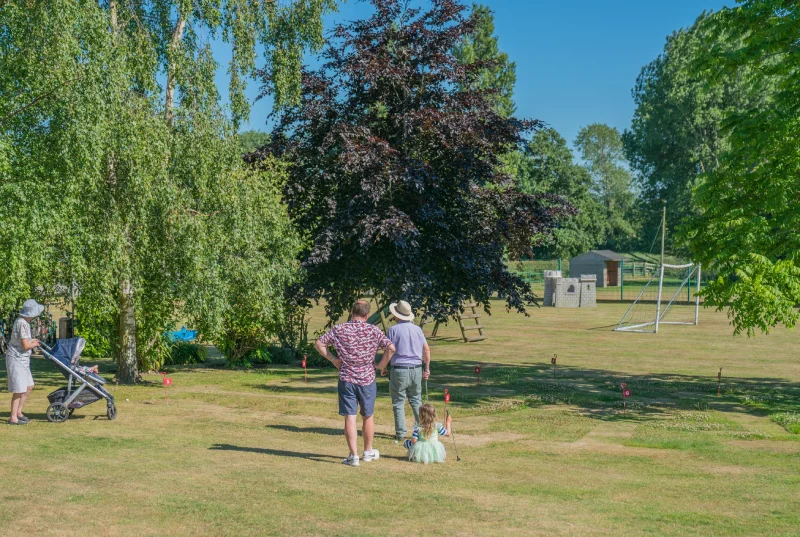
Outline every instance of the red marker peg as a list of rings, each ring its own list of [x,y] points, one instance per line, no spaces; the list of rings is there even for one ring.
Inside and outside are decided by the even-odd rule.
[[[168,392],[167,387],[172,385],[172,379],[166,376],[168,374],[164,372],[161,372],[162,377],[163,381],[165,400],[165,401],[168,406]]]
[[[446,392],[445,393],[444,399],[445,403],[448,403],[450,400],[450,394]]]
[[[479,363],[474,369],[474,373],[476,374],[478,378],[477,381],[479,385],[480,382],[480,378],[482,367],[482,363]]]
[[[627,383],[624,382],[619,385],[622,389],[623,403],[623,411],[625,414],[626,410],[626,404],[627,398],[631,396],[632,395],[632,391],[628,389],[627,388]]]
[[[304,354],[303,357],[301,364],[303,369],[304,369],[304,382],[307,383],[307,355]]]

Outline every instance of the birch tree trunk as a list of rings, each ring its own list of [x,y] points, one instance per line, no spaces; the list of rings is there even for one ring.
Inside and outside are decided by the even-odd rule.
[[[139,380],[138,364],[136,342],[136,326],[133,287],[127,278],[120,278],[118,303],[119,311],[119,347],[117,357],[117,369],[116,382],[124,384],[132,384]],[[116,159],[113,152],[109,155],[107,180],[112,188],[117,189],[117,174]],[[117,0],[111,0],[109,4],[110,10],[110,23],[112,35],[117,36],[119,31]]]
[[[120,283],[119,306],[119,350],[117,360],[117,374],[116,379],[118,383],[131,384],[139,380],[136,340],[136,326],[134,300],[134,290],[129,279],[122,279]]]
[[[173,111],[175,96],[174,98],[175,86],[174,65],[175,61],[172,55],[180,43],[186,25],[186,21],[183,17],[179,17],[170,42],[170,53],[168,56],[168,68],[165,104],[165,119],[171,127],[174,123],[174,115]]]

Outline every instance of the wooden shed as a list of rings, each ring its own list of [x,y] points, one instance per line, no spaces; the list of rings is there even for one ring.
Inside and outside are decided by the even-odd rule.
[[[619,286],[622,278],[622,264],[623,258],[621,255],[609,250],[592,250],[584,254],[575,257],[571,259],[569,268],[570,276],[579,278],[582,275],[595,275],[597,279],[596,285],[598,288]]]

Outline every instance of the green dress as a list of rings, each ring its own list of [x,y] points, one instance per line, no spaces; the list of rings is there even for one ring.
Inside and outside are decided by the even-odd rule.
[[[426,464],[431,463],[444,463],[446,458],[446,451],[444,446],[438,436],[446,434],[446,429],[438,422],[429,437],[426,438],[423,430],[418,427],[414,429],[413,437],[417,439],[417,442],[409,446],[409,460]]]

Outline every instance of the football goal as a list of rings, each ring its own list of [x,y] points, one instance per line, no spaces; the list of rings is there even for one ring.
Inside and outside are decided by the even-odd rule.
[[[617,331],[657,333],[661,325],[698,325],[699,319],[701,266],[693,264],[677,265],[662,264],[659,271],[652,275],[643,285],[641,290],[615,329]]]

